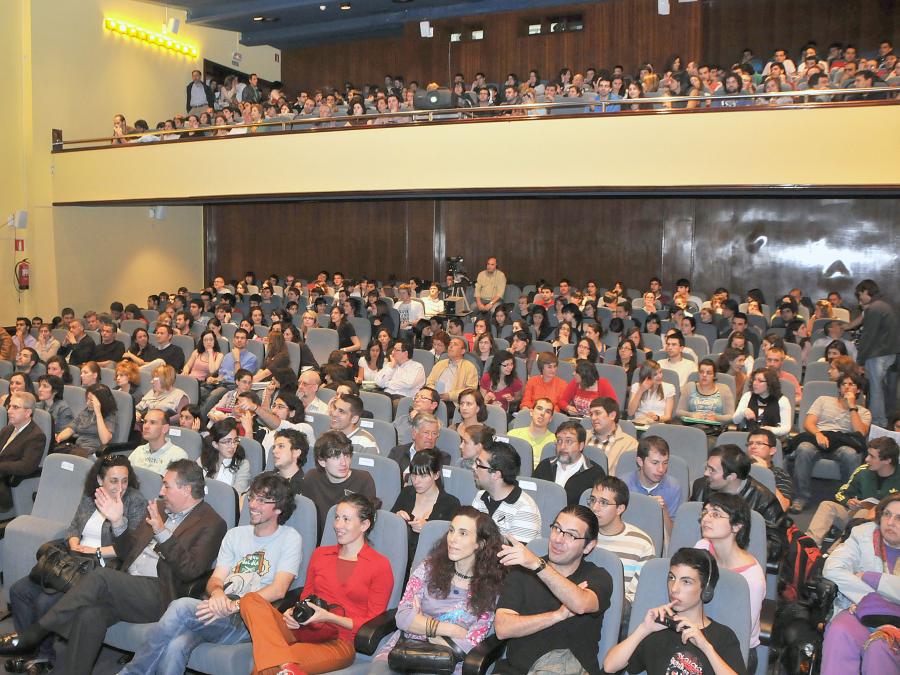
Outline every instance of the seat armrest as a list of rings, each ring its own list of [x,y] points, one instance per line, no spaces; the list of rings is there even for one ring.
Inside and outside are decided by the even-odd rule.
[[[356,634],[354,645],[356,651],[363,654],[372,655],[378,647],[382,639],[397,629],[395,617],[396,613],[396,609],[391,609],[375,617],[363,625]]]
[[[463,675],[484,675],[489,667],[501,657],[506,647],[506,640],[499,639],[495,634],[491,634],[469,652],[463,664]]]
[[[770,645],[771,636],[775,620],[777,605],[776,601],[771,599],[764,599],[760,611],[760,630],[759,637],[761,645],[766,646]]]

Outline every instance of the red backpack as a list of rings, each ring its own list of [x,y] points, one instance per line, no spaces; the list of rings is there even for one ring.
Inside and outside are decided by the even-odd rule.
[[[798,529],[796,525],[791,523],[786,532],[787,544],[786,553],[781,568],[779,582],[779,590],[782,597],[787,601],[794,602],[806,600],[806,585],[808,581],[821,575],[822,568],[825,560],[819,547],[813,539]]]

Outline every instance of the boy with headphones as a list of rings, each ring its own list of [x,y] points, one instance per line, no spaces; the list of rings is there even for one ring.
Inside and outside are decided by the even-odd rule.
[[[630,636],[609,651],[603,663],[604,671],[611,673],[626,669],[631,673],[646,671],[648,675],[663,675],[669,673],[690,673],[706,675],[744,675],[746,670],[738,639],[730,628],[705,616],[703,605],[712,601],[719,575],[716,561],[707,550],[682,548],[671,557],[668,581],[668,603],[649,610],[643,621]]]

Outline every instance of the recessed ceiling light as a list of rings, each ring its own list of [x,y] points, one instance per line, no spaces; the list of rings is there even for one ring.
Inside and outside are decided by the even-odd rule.
[[[320,11],[325,11],[326,9],[326,5],[322,4],[319,6]]]
[[[265,20],[265,17],[261,16],[256,16],[251,19],[255,22],[261,22]]]
[[[340,5],[340,9],[346,11],[351,9],[351,3],[349,2],[344,2]]]

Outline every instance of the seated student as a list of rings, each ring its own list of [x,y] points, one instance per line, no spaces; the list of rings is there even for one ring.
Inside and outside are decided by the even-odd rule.
[[[288,428],[275,432],[275,439],[271,449],[275,469],[281,477],[289,481],[290,487],[293,494],[302,494],[304,472],[303,467],[306,461],[309,450],[309,442],[306,434],[297,430]]]
[[[795,514],[803,511],[811,497],[811,483],[814,464],[822,457],[826,456],[839,462],[842,481],[848,481],[852,473],[860,465],[860,453],[864,450],[872,418],[871,412],[859,404],[859,397],[863,387],[863,380],[857,375],[842,375],[838,381],[839,396],[820,396],[811,404],[803,424],[804,433],[795,436],[792,442],[793,452],[793,472],[797,485],[797,495],[789,510]]]
[[[174,461],[187,458],[188,456],[185,450],[173,443],[168,437],[170,427],[167,412],[154,407],[146,413],[141,432],[141,436],[146,443],[135,448],[129,456],[132,466],[143,468],[164,476],[169,464]]]
[[[212,425],[209,435],[204,438],[201,455],[196,462],[202,467],[206,478],[216,479],[233,487],[238,495],[242,495],[248,490],[251,479],[250,461],[246,458],[245,449],[241,446],[238,431],[238,422],[232,418],[227,418]]]
[[[703,538],[696,544],[695,548],[708,550],[715,558],[720,568],[728,569],[742,575],[747,581],[750,591],[751,630],[749,646],[748,672],[755,673],[757,660],[756,649],[759,645],[760,621],[760,612],[766,592],[766,583],[765,572],[759,562],[746,550],[750,540],[751,524],[751,512],[745,501],[739,496],[725,493],[712,493],[704,503],[700,519],[700,530]]]
[[[342,383],[338,388],[338,393],[329,402],[330,430],[339,431],[346,435],[352,443],[362,448],[367,452],[379,454],[379,449],[373,435],[368,431],[362,428],[359,423],[364,411],[364,404],[358,394],[342,391],[343,387],[349,383]]]
[[[303,480],[303,495],[312,500],[316,507],[319,540],[324,529],[326,516],[330,508],[348,494],[360,494],[375,500],[376,490],[371,474],[365,471],[350,471],[353,448],[352,444],[345,434],[339,431],[330,430],[324,433],[316,440],[313,450],[317,466],[314,470],[307,472]]]
[[[610,605],[612,582],[608,572],[584,559],[596,546],[598,527],[596,515],[584,506],[573,505],[563,508],[551,525],[549,551],[546,557],[538,557],[512,536],[500,551],[500,562],[511,570],[502,587],[495,618],[495,629],[498,638],[508,640],[505,658],[497,663],[494,672],[519,675],[530,672],[582,673],[599,674],[598,643],[604,614]]]
[[[627,485],[620,479],[614,476],[607,476],[595,482],[587,504],[596,516],[598,521],[597,545],[602,549],[614,553],[623,563],[625,599],[629,604],[625,614],[625,622],[636,592],[642,566],[649,560],[657,556],[656,547],[648,534],[639,528],[623,521],[622,517],[629,505],[630,495]]]
[[[591,401],[598,397],[606,397],[614,399],[618,403],[617,394],[607,379],[598,376],[598,372],[593,362],[585,359],[578,359],[576,363],[574,377],[567,385],[559,400],[559,409],[569,415],[578,417],[587,416],[589,413]]]
[[[116,402],[109,388],[101,383],[89,386],[85,394],[87,405],[73,420],[70,424],[55,435],[56,444],[67,443],[64,451],[86,457],[94,454],[111,441],[118,423]]]
[[[669,603],[650,609],[642,622],[629,637],[611,649],[604,660],[603,667],[605,672],[611,673],[627,669],[630,674],[646,671],[649,675],[664,675],[681,672],[697,675],[744,675],[746,671],[738,638],[730,628],[705,616],[703,604],[712,600],[719,575],[717,563],[708,551],[682,548],[671,557],[668,584]],[[674,619],[677,629],[668,628],[662,621],[666,618]]]
[[[397,610],[397,631],[374,658],[369,675],[386,675],[393,672],[387,665],[388,655],[404,631],[415,639],[450,638],[464,654],[490,634],[493,626],[494,613],[506,570],[497,560],[502,541],[499,531],[491,518],[467,505],[454,510],[447,534],[432,549],[428,557],[413,571]]]
[[[887,437],[879,437],[868,441],[866,460],[852,475],[849,481],[839,488],[833,501],[826,500],[820,503],[808,528],[808,534],[820,546],[833,525],[843,529],[852,521],[872,520],[874,516],[874,507],[878,502],[889,494],[900,491],[900,472],[897,468],[900,455],[900,448],[894,439]]]
[[[455,465],[473,471],[479,454],[485,447],[489,447],[494,438],[496,433],[493,428],[485,425],[477,425],[466,428],[460,435],[460,458]]]
[[[897,562],[900,557],[900,492],[885,497],[877,506],[874,521],[854,527],[849,538],[827,557],[823,572],[825,577],[838,585],[838,593],[834,607],[836,614],[826,627],[822,659],[822,675],[845,675],[858,672],[863,675],[885,675],[897,672],[897,625],[883,625],[874,628],[861,622],[861,610],[873,605],[873,613],[891,613],[895,618],[900,607],[900,576]]]
[[[293,617],[294,607],[289,607],[282,615],[262,593],[251,592],[241,598],[240,615],[249,632],[253,647],[254,673],[325,673],[350,666],[355,658],[354,639],[361,626],[385,610],[392,591],[394,581],[389,559],[369,546],[366,535],[376,523],[377,509],[370,499],[360,494],[347,493],[338,500],[333,525],[337,544],[316,548],[310,560],[302,598],[315,595],[329,604],[330,610],[308,602],[313,615],[301,625]],[[318,443],[334,432],[328,432],[319,439]]]
[[[118,675],[183,673],[194,649],[204,643],[229,645],[249,641],[250,635],[246,625],[240,619],[241,598],[251,592],[270,603],[280,601],[288,590],[298,571],[302,554],[301,537],[295,529],[284,525],[295,509],[294,496],[287,481],[273,472],[265,472],[255,477],[250,487],[250,523],[232,528],[227,532],[221,544],[213,573],[206,584],[205,598],[201,600],[193,597],[179,598],[170,604],[161,618],[151,627],[134,657]]]
[[[543,447],[548,443],[555,442],[555,435],[548,429],[553,417],[553,404],[551,400],[546,398],[539,398],[534,403],[529,426],[510,430],[508,436],[525,440],[532,446],[533,462],[533,470],[539,464]]]
[[[716,383],[716,363],[711,359],[705,358],[698,364],[698,380],[694,382],[687,382],[681,389],[681,393],[677,407],[677,415],[681,418],[703,419],[716,424],[716,429],[732,420],[735,406],[734,397],[729,386]]]
[[[135,407],[135,419],[139,426],[146,411],[153,408],[171,411],[176,421],[181,408],[189,404],[189,397],[184,391],[175,386],[176,372],[171,366],[165,364],[157,367],[152,371],[151,388],[144,395],[141,400]]]
[[[527,380],[520,408],[527,409],[534,407],[536,401],[543,398],[552,401],[554,411],[560,409],[560,398],[566,387],[566,382],[557,376],[558,366],[558,358],[555,354],[548,352],[541,352],[537,358],[537,366],[540,374],[531,377]]]
[[[732,443],[714,447],[709,451],[704,476],[694,482],[691,493],[691,501],[705,502],[711,492],[724,492],[741,496],[751,509],[761,514],[766,522],[768,560],[779,561],[785,545],[786,529],[789,521],[775,496],[763,485],[750,476],[751,461],[745,452]]]
[[[423,449],[415,453],[409,462],[408,468],[409,484],[402,489],[391,509],[408,523],[408,563],[412,563],[421,530],[425,523],[431,520],[449,520],[460,505],[458,498],[446,492],[443,488],[441,469],[444,462],[440,452],[433,449]]]
[[[605,471],[596,463],[584,455],[587,433],[584,427],[576,420],[569,420],[560,424],[555,432],[556,455],[540,462],[533,472],[533,477],[554,482],[565,489],[568,505],[577,504],[583,492],[593,486],[595,482],[606,475]]]
[[[287,429],[293,429],[304,433],[310,441],[314,443],[315,437],[312,426],[305,422],[305,413],[303,405],[299,398],[292,392],[296,390],[296,383],[280,390],[276,390],[277,381],[274,377],[272,383],[266,388],[263,401],[259,405],[251,404],[251,411],[255,413],[260,425],[261,438],[260,442],[266,454],[271,448],[277,431]],[[272,405],[267,405],[270,400]]]
[[[607,455],[609,472],[615,474],[619,459],[622,454],[637,449],[637,440],[624,432],[618,423],[620,415],[620,407],[614,398],[606,397],[599,397],[591,401],[589,412],[592,428],[591,433],[587,440],[587,444],[597,447]]]
[[[662,370],[658,363],[648,358],[641,366],[638,372],[637,381],[631,385],[627,409],[628,415],[638,424],[666,423],[671,420],[675,405],[675,386],[663,381]]]
[[[675,329],[666,336],[664,343],[667,357],[659,362],[660,367],[664,369],[673,371],[677,373],[680,387],[683,388],[687,385],[688,376],[697,370],[697,362],[693,360],[688,359],[683,356],[685,349],[685,340],[683,335],[680,330]]]
[[[488,513],[497,524],[504,536],[514,535],[519,541],[526,543],[539,536],[541,531],[541,516],[539,508],[533,498],[519,487],[517,479],[521,466],[520,456],[508,443],[494,442],[489,446],[481,451],[475,463],[474,476],[476,486],[479,490],[471,504],[480,511]]]
[[[43,375],[38,378],[37,393],[37,402],[35,408],[47,411],[51,416],[54,429],[61,429],[69,425],[74,418],[71,408],[63,398],[64,390],[64,384],[61,378],[51,375]]]
[[[659,503],[662,511],[666,535],[671,533],[674,518],[683,500],[688,487],[680,485],[678,481],[668,474],[670,451],[667,441],[659,436],[651,435],[642,437],[637,446],[635,462],[638,469],[626,476],[624,480],[629,490],[652,497]],[[621,469],[620,474],[626,472]]]
[[[733,421],[742,430],[748,430],[752,428],[760,428],[769,430],[777,437],[787,436],[791,429],[793,417],[792,405],[788,398],[782,394],[781,385],[776,372],[768,368],[759,368],[752,372],[748,381],[748,391],[744,392],[736,406]]]
[[[774,434],[768,429],[756,428],[749,432],[747,444],[747,452],[753,463],[759,465],[772,471],[775,479],[776,486],[775,495],[782,508],[787,512],[794,495],[794,485],[792,477],[784,468],[774,465],[773,459],[777,451],[777,440]]]

